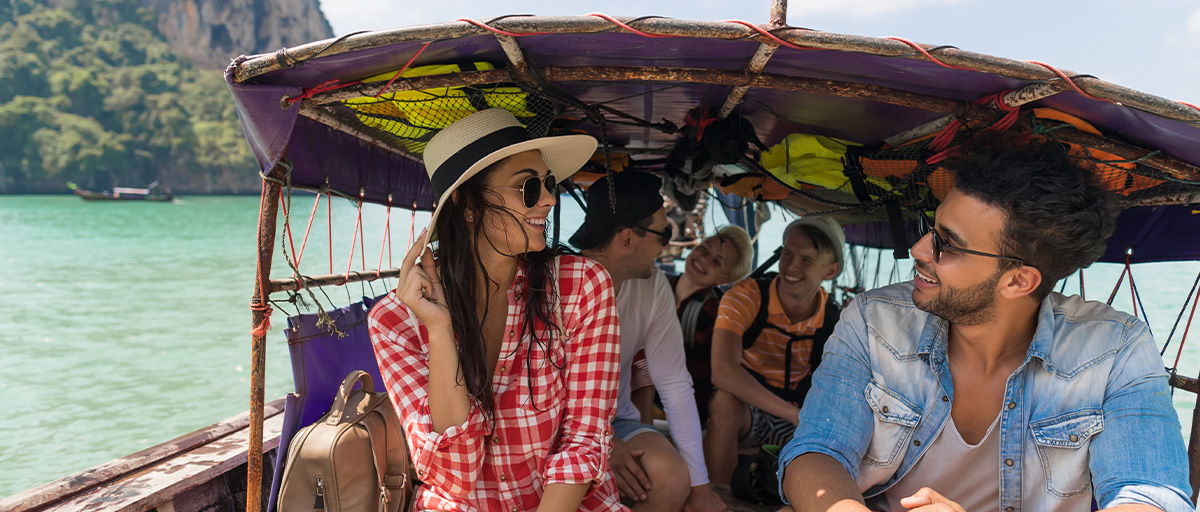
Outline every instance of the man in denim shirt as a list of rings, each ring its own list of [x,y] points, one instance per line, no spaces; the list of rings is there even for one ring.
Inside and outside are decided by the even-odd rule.
[[[1103,510],[1193,511],[1184,447],[1163,364],[1144,322],[1105,305],[1051,292],[1056,282],[1098,259],[1115,224],[1114,200],[1076,160],[1069,159],[1058,145],[997,138],[970,146],[945,166],[956,174],[956,184],[937,208],[936,221],[913,247],[915,280],[861,294],[844,310],[816,374],[795,434],[779,458],[781,489],[795,510],[1089,511],[1094,503]]]

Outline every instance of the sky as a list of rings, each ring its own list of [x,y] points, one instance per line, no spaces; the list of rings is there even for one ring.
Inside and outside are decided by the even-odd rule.
[[[979,0],[792,0],[788,6],[788,25],[829,32],[878,37],[896,36],[922,43],[953,46],[970,51],[1017,60],[1033,60],[1048,63],[1065,70],[1092,75],[1106,81],[1170,99],[1200,104],[1200,0],[1007,0],[1003,2]],[[710,21],[739,19],[765,25],[769,16],[770,0],[512,0],[506,1],[460,0],[321,0],[321,7],[336,34],[447,22],[466,17],[483,20],[506,14],[532,14],[546,16],[577,15],[598,12],[616,16],[658,15],[680,19]]]

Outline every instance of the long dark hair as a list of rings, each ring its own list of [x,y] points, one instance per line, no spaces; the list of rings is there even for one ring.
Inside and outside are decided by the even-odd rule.
[[[435,222],[438,239],[437,262],[454,333],[457,339],[461,374],[457,378],[464,382],[470,395],[477,399],[490,419],[494,419],[495,405],[487,369],[487,358],[482,329],[483,319],[479,311],[487,312],[491,295],[501,285],[489,272],[482,260],[475,238],[477,233],[485,233],[485,223],[494,222],[520,227],[522,223],[513,212],[499,205],[497,191],[486,188],[487,178],[508,159],[504,159],[489,166],[459,186],[447,201]],[[517,265],[523,267],[526,283],[526,305],[519,340],[528,332],[534,341],[525,346],[526,351],[543,350],[547,361],[559,368],[565,363],[553,359],[553,346],[563,329],[554,320],[552,308],[557,299],[551,296],[550,278],[555,258],[562,250],[547,243],[544,250],[517,255]],[[532,376],[531,357],[526,357],[527,378],[532,384]],[[499,252],[503,252],[485,235],[483,241]],[[548,327],[542,333],[535,327],[539,324]],[[527,245],[529,235],[522,229],[522,235]],[[466,216],[467,211],[474,212],[471,221]],[[480,283],[483,291],[480,305]]]

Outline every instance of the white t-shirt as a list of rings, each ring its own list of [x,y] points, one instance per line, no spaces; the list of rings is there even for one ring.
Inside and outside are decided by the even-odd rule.
[[[651,277],[644,279],[633,279],[623,282],[616,298],[616,304],[620,327],[620,344],[621,358],[617,418],[640,421],[640,413],[631,400],[630,379],[633,359],[636,353],[644,349],[650,375],[663,404],[673,441],[688,466],[692,486],[708,484],[709,480],[703,454],[702,435],[691,376],[687,370],[682,331],[676,314],[674,293],[665,275],[656,269]]]
[[[962,437],[954,423],[952,416],[947,418],[945,426],[916,464],[911,468],[909,472],[884,493],[888,507],[884,510],[895,512],[909,510],[900,505],[900,500],[913,494],[924,487],[929,487],[958,504],[968,511],[999,510],[1000,494],[1000,435],[997,428],[1001,417],[998,413],[982,440],[974,445],[968,444]]]

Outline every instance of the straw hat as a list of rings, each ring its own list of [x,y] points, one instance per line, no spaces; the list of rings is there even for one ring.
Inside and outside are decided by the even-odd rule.
[[[565,181],[587,162],[597,147],[597,140],[590,135],[576,134],[533,139],[517,119],[507,109],[491,108],[472,114],[452,124],[435,135],[426,146],[423,159],[437,198],[437,206],[431,218],[425,244],[437,241],[435,221],[453,191],[486,167],[511,155],[531,150],[539,150],[543,160],[556,181]]]

